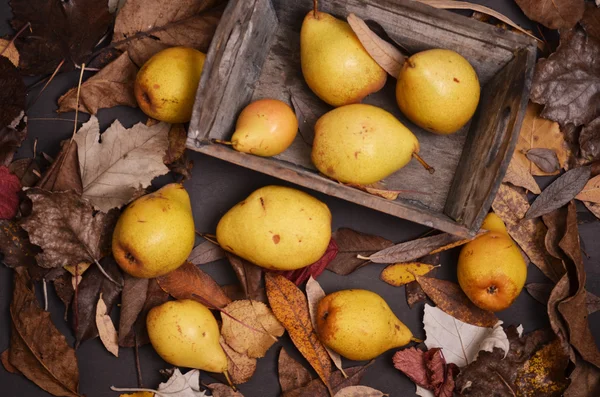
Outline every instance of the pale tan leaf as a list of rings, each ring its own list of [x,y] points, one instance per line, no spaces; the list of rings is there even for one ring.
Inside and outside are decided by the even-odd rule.
[[[238,353],[245,354],[252,358],[258,358],[263,357],[268,349],[277,341],[277,337],[282,336],[285,330],[271,311],[264,303],[256,301],[246,300],[239,300],[229,304],[223,309],[228,315],[222,316],[223,321],[221,329],[221,333],[226,343]]]
[[[14,44],[9,41],[11,40],[1,39],[0,37],[0,52],[4,52],[2,56],[8,58],[14,66],[18,67],[20,59],[20,56],[18,51]]]
[[[376,62],[380,66],[389,74],[393,77],[397,78],[404,63],[405,57],[395,46],[381,38],[370,29],[362,19],[352,13],[348,15],[347,20],[352,29],[357,36],[367,52]]]
[[[595,203],[600,203],[600,175],[597,175],[589,180],[582,190],[575,198],[579,200],[584,201]]]
[[[584,202],[584,204],[589,211],[593,213],[596,217],[600,219],[600,204],[589,202]]]
[[[101,293],[97,304],[96,313],[96,323],[98,330],[99,337],[106,349],[116,357],[118,357],[118,353],[119,349],[118,344],[118,334],[110,317],[107,313],[107,307],[102,297],[102,293]]]
[[[535,194],[540,194],[541,191],[537,183],[531,174],[529,168],[529,164],[525,162],[522,156],[518,156],[515,151],[507,170],[503,182],[507,182],[517,186],[525,188]]]
[[[521,128],[514,156],[519,158],[523,164],[527,164],[531,174],[535,176],[540,176],[558,174],[560,171],[550,174],[543,171],[526,157],[526,153],[531,149],[542,148],[553,150],[556,154],[561,168],[564,168],[570,155],[570,151],[557,122],[545,119],[539,116],[543,106],[529,102]]]
[[[244,353],[239,353],[226,343],[223,337],[220,338],[220,343],[228,359],[228,372],[234,384],[241,384],[249,381],[256,369],[258,359],[250,357]]]
[[[320,300],[326,296],[325,292],[317,281],[311,276],[307,282],[306,287],[306,293],[308,302],[308,306],[312,324],[315,330],[317,327],[317,323],[316,319],[317,313],[317,307]],[[341,372],[347,378],[342,366],[341,356],[337,353],[330,349],[326,346],[324,346],[327,352],[331,358],[335,365]]]
[[[481,5],[463,1],[445,0],[416,0],[422,3],[426,4],[435,8],[444,9],[465,9],[480,12],[491,16],[501,21],[538,41],[539,39],[526,30],[522,28],[506,16],[490,8]]]
[[[93,115],[88,122],[83,125],[75,136],[77,142],[83,186],[83,198],[87,199],[97,208],[104,212],[127,203],[132,200],[137,189],[148,187],[154,177],[165,174],[169,171],[163,162],[163,157],[168,146],[168,138],[169,124],[161,123],[148,127],[140,122],[129,129],[125,129],[117,119],[102,135],[102,142],[99,144],[100,134],[98,120]]]
[[[359,386],[350,386],[342,389],[335,394],[335,397],[379,397],[388,396],[388,394],[385,394],[380,391],[367,386],[357,385]]]
[[[382,272],[380,276],[381,280],[393,286],[401,286],[409,283],[415,280],[415,276],[421,276],[426,274],[438,266],[416,262],[410,262],[408,263],[398,263],[387,266]]]

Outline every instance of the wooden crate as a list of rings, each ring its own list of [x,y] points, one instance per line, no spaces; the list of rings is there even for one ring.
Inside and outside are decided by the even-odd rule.
[[[366,98],[364,102],[379,106],[391,112],[414,132],[421,143],[421,156],[437,170],[432,176],[414,160],[405,167],[384,180],[386,188],[417,191],[404,194],[393,202],[338,183],[319,174],[310,161],[310,147],[299,134],[292,146],[275,158],[264,158],[237,152],[226,146],[211,143],[211,139],[230,139],[238,114],[252,100],[269,97],[290,103],[290,94],[303,101],[319,116],[332,108],[316,97],[304,82],[300,64],[299,35],[303,18],[312,8],[311,0],[230,0],[209,50],[197,94],[187,145],[191,149],[337,197],[402,218],[462,236],[472,235],[478,229],[490,207],[514,150],[528,99],[536,52],[535,42],[527,36],[514,33],[449,12],[408,0],[329,0],[320,2],[320,10],[343,19],[350,13],[380,25],[389,37],[413,53],[432,48],[445,48],[455,50],[469,60],[477,72],[482,86],[480,103],[472,121],[456,134],[445,136],[432,134],[410,123],[400,112],[395,100],[395,79],[390,77],[384,89]]]

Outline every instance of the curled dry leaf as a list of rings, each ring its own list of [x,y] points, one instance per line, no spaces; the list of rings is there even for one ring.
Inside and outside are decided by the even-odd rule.
[[[600,203],[600,175],[598,175],[588,181],[584,187],[575,197],[575,198],[579,200],[584,201],[595,203]]]
[[[204,397],[205,393],[200,390],[200,370],[194,369],[182,374],[178,368],[175,368],[167,382],[161,383],[158,387],[158,392],[169,397]]]
[[[21,190],[21,184],[19,179],[16,175],[12,174],[6,166],[0,166],[0,220],[14,218],[17,214],[19,203],[19,199],[18,194]]]
[[[185,262],[184,264],[175,270],[163,276],[158,277],[157,281],[161,288],[166,292],[177,299],[194,299],[194,295],[199,297],[207,304],[217,308],[223,308],[231,302],[221,288],[212,277],[189,262]]]
[[[15,271],[13,298],[10,307],[12,326],[9,359],[10,363],[25,376],[41,388],[56,396],[75,397],[80,397],[78,392],[79,374],[77,359],[75,352],[67,343],[65,338],[55,327],[50,317],[50,313],[42,310],[39,306],[34,292],[30,287],[26,278]]]
[[[279,355],[278,362],[278,375],[279,381],[282,391],[284,394],[288,391],[303,387],[309,383],[312,380],[309,371],[303,366],[295,360],[282,348]]]
[[[416,262],[410,262],[408,263],[398,263],[387,266],[382,272],[380,276],[381,280],[393,286],[402,286],[411,282],[415,281],[415,276],[421,276],[427,274],[437,266]]]
[[[7,349],[0,354],[0,361],[7,372],[14,374],[20,374],[20,371],[15,368],[10,362],[9,359],[10,351],[11,350]]]
[[[570,380],[571,382],[564,395],[566,397],[584,397],[600,395],[600,369],[597,367],[581,359],[577,359],[577,364],[570,376]]]
[[[315,330],[317,327],[317,310],[318,304],[326,295],[324,291],[318,282],[311,276],[308,281],[306,285],[306,294],[308,302],[308,306],[312,325]],[[337,353],[330,349],[326,346],[324,346],[328,354],[334,363],[335,366],[345,375],[342,365],[341,356]]]
[[[39,181],[36,186],[47,191],[56,192],[72,190],[81,196],[83,190],[78,153],[78,149],[77,142],[73,140],[67,140],[62,143],[61,151],[55,160]]]
[[[277,337],[282,336],[285,330],[271,311],[264,303],[256,301],[247,300],[233,301],[223,308],[224,312],[228,314],[222,316],[222,321],[221,334],[225,341],[232,349],[241,354],[245,354],[251,358],[259,358],[264,356],[269,348],[277,341]]]
[[[225,257],[225,252],[220,246],[209,241],[205,241],[193,248],[187,260],[187,261],[195,265],[199,265],[206,264],[211,262],[216,261]]]
[[[148,127],[140,122],[129,129],[125,129],[117,119],[102,135],[102,142],[100,143],[100,133],[98,119],[93,115],[89,121],[82,126],[74,138],[77,141],[83,186],[83,197],[89,199],[95,207],[105,212],[115,207],[119,207],[131,201],[134,197],[137,189],[148,187],[154,177],[165,174],[170,170],[163,164],[163,157],[168,146],[168,138],[169,124],[161,123]]]
[[[316,278],[321,275],[330,262],[334,260],[338,252],[338,247],[334,239],[332,238],[323,256],[314,263],[306,267],[290,271],[282,272],[282,275],[297,285],[300,285],[306,281],[311,277]]]
[[[405,56],[393,45],[384,40],[371,30],[363,20],[351,12],[347,18],[348,23],[358,38],[365,49],[378,65],[385,70],[388,74],[394,78],[398,78],[400,72],[405,60]]]
[[[541,216],[561,207],[570,201],[583,189],[590,177],[591,172],[590,167],[579,167],[568,171],[546,188],[536,199],[531,205],[525,216],[526,220]]]
[[[348,275],[368,263],[368,261],[357,258],[357,255],[370,255],[393,245],[391,241],[379,236],[361,233],[348,228],[341,228],[333,233],[332,237],[336,242],[338,246],[338,253],[336,257],[327,267],[327,269],[339,275]]]
[[[247,354],[238,352],[228,345],[221,336],[220,343],[228,359],[228,372],[234,384],[241,384],[247,382],[253,375],[256,369],[258,359],[249,357]]]
[[[335,395],[335,397],[379,397],[388,396],[388,394],[385,394],[380,391],[367,386],[362,386],[352,386],[346,387],[338,391]]]
[[[11,173],[15,174],[19,179],[23,187],[32,187],[36,185],[40,179],[41,173],[40,167],[37,160],[33,158],[22,158],[12,162],[8,167]]]
[[[312,325],[309,312],[306,298],[302,292],[291,282],[282,276],[271,273],[266,273],[265,278],[265,282],[268,299],[274,314],[288,332],[294,344],[315,370],[320,378],[326,386],[327,390],[331,390],[329,382],[329,378],[331,374],[331,363],[330,358],[321,342],[320,342]]]
[[[329,379],[332,391],[335,393],[346,387],[358,385],[367,368],[371,365],[372,361],[363,367],[351,367],[346,369],[347,377],[344,377],[340,371],[333,372]],[[304,397],[308,396],[315,397],[329,397],[331,396],[321,380],[317,379],[313,379],[303,387],[297,388],[283,393],[282,397]]]
[[[584,12],[584,0],[516,0],[516,2],[528,18],[542,24],[550,29],[573,28],[582,17]]]
[[[416,280],[425,292],[440,309],[457,319],[463,322],[481,327],[492,327],[500,321],[493,313],[479,308],[472,303],[462,290],[459,285],[449,281],[433,278],[416,275]]]
[[[415,304],[425,301],[428,297],[416,280],[409,283],[405,285],[405,292],[407,303],[412,310]],[[440,265],[440,253],[436,253],[438,254],[429,255],[419,259],[419,263],[425,263],[435,267],[428,273],[430,277],[434,277],[436,272],[437,267]]]
[[[126,345],[126,339],[132,330],[135,322],[143,308],[145,302],[148,289],[149,281],[148,279],[141,279],[125,274],[124,277],[124,285],[121,300],[121,307],[119,325],[119,345],[124,346]]]
[[[510,183],[516,186],[522,187],[535,194],[540,194],[541,191],[537,183],[531,174],[527,163],[520,157],[515,152],[509,164],[503,182],[506,183]]]
[[[559,160],[555,151],[551,149],[543,148],[534,148],[529,150],[525,153],[526,157],[542,171],[548,174],[553,174],[559,171],[560,167],[561,168]]]
[[[117,332],[111,319],[107,312],[107,307],[102,297],[102,293],[101,292],[96,309],[96,325],[98,329],[99,337],[106,349],[116,357],[118,357],[118,337]]]
[[[262,278],[263,272],[262,268],[251,263],[235,255],[225,251],[225,254],[233,268],[247,299],[259,300],[264,294],[260,286]]]

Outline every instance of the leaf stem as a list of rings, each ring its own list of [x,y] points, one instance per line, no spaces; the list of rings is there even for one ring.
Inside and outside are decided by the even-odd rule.
[[[44,277],[42,280],[43,286],[44,304],[44,311],[48,311],[48,302],[47,285],[46,280]]]
[[[116,285],[120,287],[122,287],[124,286],[120,284],[111,277],[100,264],[98,260],[94,258],[94,261],[97,266],[102,274],[110,281]]]
[[[81,68],[77,90],[76,99],[75,115],[74,126],[73,134],[71,138],[72,142],[74,138],[77,131],[77,125],[78,115],[79,105],[80,93],[82,82],[83,74],[85,70],[85,63],[82,63]],[[97,265],[102,269],[98,262],[96,260]],[[114,282],[108,275],[106,276]]]
[[[196,234],[199,236],[212,243],[219,246],[219,244],[217,240],[216,235],[207,233],[204,233],[196,231]]]
[[[65,61],[64,58],[58,65],[48,80],[44,85],[32,102],[28,106],[28,108],[31,108],[35,104],[47,87],[53,80],[63,65]]]
[[[359,254],[360,255],[355,256],[359,259],[366,260],[370,260],[370,257],[366,257]]]

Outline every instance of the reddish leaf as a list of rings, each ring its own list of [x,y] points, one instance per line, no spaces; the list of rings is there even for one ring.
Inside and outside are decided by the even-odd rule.
[[[393,359],[394,367],[402,372],[412,380],[416,384],[426,389],[433,391],[435,396],[452,397],[455,383],[454,382],[455,377],[458,373],[458,367],[454,364],[447,365],[441,350],[442,349],[436,348],[425,351],[413,347],[398,351],[394,354]]]
[[[10,172],[6,166],[0,166],[0,219],[11,219],[15,217],[17,213],[19,204],[19,199],[18,194],[21,190],[21,184],[18,177]]]
[[[317,277],[321,275],[330,262],[334,260],[338,252],[338,247],[333,237],[330,241],[326,251],[320,259],[314,263],[306,267],[290,271],[280,272],[284,277],[298,285],[300,285],[308,280],[311,276],[316,279]]]
[[[431,389],[431,384],[427,372],[427,368],[424,357],[425,352],[414,347],[410,347],[396,352],[393,357],[393,361],[394,367],[402,372],[416,384],[427,389]]]

